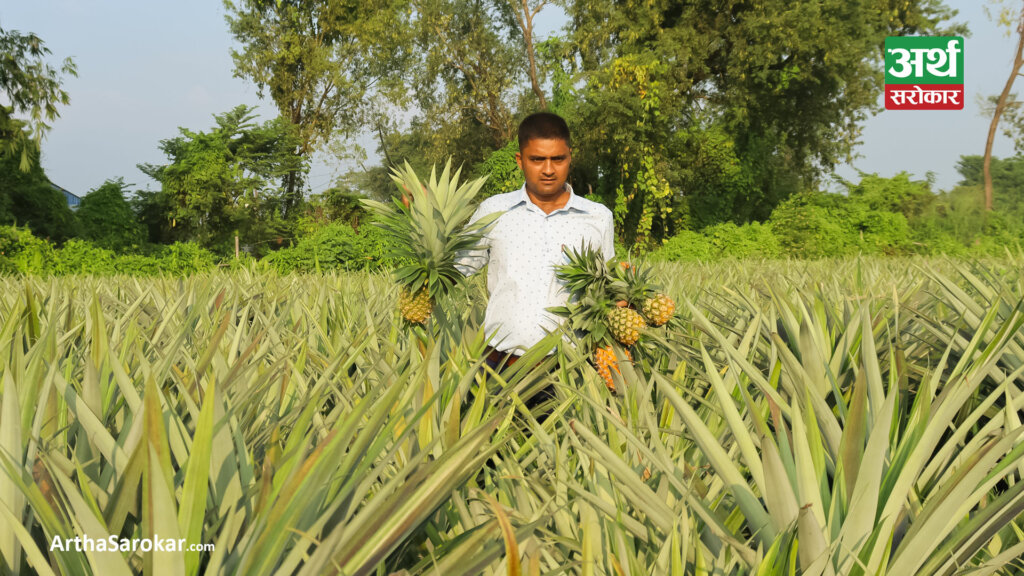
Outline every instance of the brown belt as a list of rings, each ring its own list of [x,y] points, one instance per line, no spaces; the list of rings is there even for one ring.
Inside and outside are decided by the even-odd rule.
[[[520,359],[520,355],[513,354],[499,351],[493,347],[487,346],[487,360],[495,364],[500,364],[504,363],[506,366],[510,366]]]

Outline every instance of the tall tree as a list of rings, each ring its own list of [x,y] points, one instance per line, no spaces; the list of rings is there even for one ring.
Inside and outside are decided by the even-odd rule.
[[[121,177],[114,180],[107,180],[104,184],[85,195],[75,213],[76,218],[79,222],[81,235],[101,247],[120,252],[126,251],[142,245],[145,239],[144,228],[127,200],[128,186]]]
[[[537,97],[541,109],[547,109],[547,103],[541,85],[540,75],[538,71],[537,52],[534,45],[534,21],[547,4],[547,0],[537,0],[532,6],[529,0],[507,0],[513,12],[515,19],[524,41],[524,46],[529,66],[528,72],[532,90]]]
[[[71,100],[62,86],[63,75],[77,76],[77,68],[70,58],[65,59],[59,68],[54,68],[43,59],[52,53],[40,38],[32,33],[24,34],[14,30],[7,31],[0,27],[0,93],[8,102],[0,101],[0,155],[20,155],[19,168],[27,172],[44,135],[50,128],[49,124],[59,116],[57,105],[67,105]],[[27,119],[17,119],[14,115],[27,115]]]
[[[281,117],[261,124],[254,123],[253,108],[243,105],[215,117],[216,126],[208,132],[194,132],[180,127],[181,136],[161,141],[160,147],[171,162],[163,165],[141,164],[139,169],[162,184],[160,197],[150,198],[153,203],[166,207],[165,219],[173,230],[170,238],[196,241],[210,248],[228,252],[236,230],[250,246],[258,245],[283,203],[282,192],[277,184],[283,175],[300,171],[302,158],[293,154],[299,142],[294,126]]]
[[[627,190],[664,194],[664,185],[651,185],[651,169],[639,170],[640,159],[654,166],[654,182],[664,179],[674,196],[695,197],[702,193],[683,169],[710,154],[742,170],[743,178],[730,187],[737,195],[732,205],[743,207],[746,217],[763,219],[782,198],[815,180],[848,157],[858,139],[862,121],[875,110],[882,85],[882,49],[886,35],[941,32],[942,24],[955,14],[938,0],[849,2],[845,0],[699,0],[684,3],[671,0],[589,0],[568,5],[575,54],[567,67],[578,66],[586,88],[576,94],[582,111],[590,110],[587,148],[608,151],[581,174],[611,204],[615,204],[620,183]],[[642,237],[652,212],[650,199],[637,197],[630,202],[623,222],[635,222]],[[659,113],[643,124],[644,138],[628,128],[626,120],[642,121],[641,112],[654,106]],[[610,92],[622,92],[616,102],[609,102]],[[648,103],[650,89],[656,89],[656,102]],[[646,148],[626,148],[630,139]],[[667,209],[675,200],[658,200]],[[630,96],[621,90],[628,85]]]
[[[58,243],[77,235],[77,223],[64,195],[50,183],[39,162],[38,152],[34,149],[30,151],[29,170],[21,170],[19,157],[15,155],[0,154],[0,225],[27,225],[35,235]]]
[[[373,113],[364,106],[374,95],[394,88],[390,67],[402,61],[401,47],[408,44],[396,37],[406,33],[404,0],[367,3],[353,0],[334,0],[327,2],[312,0],[225,0],[229,28],[242,48],[232,51],[236,76],[253,81],[262,95],[269,94],[283,116],[297,127],[300,140],[293,154],[306,158],[339,131],[350,133],[356,130],[367,113]],[[301,172],[292,172],[285,176],[284,212],[289,213],[301,202],[303,185]]]
[[[989,128],[983,160],[985,211],[992,211],[994,206],[993,195],[993,186],[991,170],[992,152],[995,137],[1001,117],[1011,102],[1011,93],[1016,78],[1024,65],[1024,4],[1022,2],[1018,13],[1012,8],[1004,7],[999,14],[999,22],[1009,26],[1015,17],[1017,40],[1017,45],[1011,70],[1003,89],[995,103]]]
[[[435,150],[454,151],[485,146],[491,149],[500,148],[512,138],[515,128],[514,104],[522,74],[517,46],[508,38],[513,16],[508,3],[480,0],[414,0],[415,50],[420,56],[409,69],[418,111],[415,127],[433,132]]]

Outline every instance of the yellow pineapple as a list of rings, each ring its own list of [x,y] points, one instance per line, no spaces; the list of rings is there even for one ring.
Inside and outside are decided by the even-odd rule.
[[[595,365],[598,373],[605,381],[607,386],[612,392],[616,391],[611,371],[621,375],[615,354],[611,346],[596,348],[594,355]],[[627,361],[632,361],[632,356],[628,350],[622,350]]]
[[[614,339],[624,345],[628,346],[637,342],[647,325],[643,318],[636,310],[625,307],[616,307],[608,313],[607,318],[609,331]]]
[[[433,302],[426,287],[415,293],[405,287],[401,290],[399,301],[399,307],[401,315],[409,322],[423,324],[431,315],[433,306]]]
[[[674,313],[675,309],[675,302],[664,293],[659,293],[653,297],[645,299],[641,307],[642,312],[652,326],[661,326],[668,322]]]

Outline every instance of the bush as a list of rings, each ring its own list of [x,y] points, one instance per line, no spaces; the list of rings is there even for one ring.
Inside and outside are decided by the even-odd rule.
[[[57,251],[57,260],[54,272],[58,274],[113,274],[119,271],[117,264],[118,257],[114,252],[95,245],[89,242],[78,239],[71,239]]]
[[[934,201],[935,197],[930,188],[930,181],[911,181],[908,173],[902,172],[891,178],[884,178],[874,174],[862,174],[859,184],[846,183],[849,199],[863,204],[873,211],[892,212],[899,213],[908,218],[919,215]]]
[[[36,238],[27,227],[23,228],[11,226],[0,226],[0,273],[45,274],[53,272],[57,259],[53,245],[45,240]]]
[[[702,234],[708,238],[718,258],[746,258],[750,257],[765,258],[773,258],[782,255],[782,250],[779,241],[769,226],[754,222],[739,226],[731,222],[727,222],[709,227],[703,230]]]
[[[217,256],[212,252],[203,248],[197,244],[189,242],[176,242],[171,245],[163,247],[160,253],[158,266],[162,272],[166,272],[176,275],[186,275],[208,270],[214,267],[217,261]]]
[[[772,213],[769,224],[785,254],[802,258],[818,258],[844,255],[852,252],[860,242],[846,223],[849,214],[842,205],[846,198],[836,194],[831,194],[815,191],[797,193],[780,204]]]
[[[162,264],[160,259],[155,257],[138,254],[118,255],[115,261],[115,269],[116,273],[121,274],[145,276],[156,275],[163,273]]]
[[[57,274],[84,274],[105,275],[116,274],[149,275],[165,273],[177,275],[185,275],[212,269],[216,263],[216,255],[192,243],[176,243],[172,245],[154,247],[149,255],[140,254],[120,255],[81,239],[71,239],[59,250],[46,240],[34,237],[29,230],[7,226],[0,226],[0,273],[7,274],[17,273],[38,275]]]
[[[652,260],[685,262],[690,261],[709,261],[715,258],[715,249],[710,239],[700,233],[688,230],[684,230],[670,239],[660,248],[654,251],[651,255]]]
[[[320,272],[339,269],[348,270],[377,269],[389,264],[386,256],[389,240],[385,232],[369,223],[364,223],[358,232],[346,223],[340,222],[333,222],[301,238],[297,245],[279,250],[266,256],[264,260],[280,273],[298,272]]]
[[[715,261],[728,258],[773,258],[781,256],[783,251],[770,226],[755,222],[739,226],[731,222],[706,227],[702,232],[684,231],[671,239],[652,254],[652,259],[666,261]]]
[[[911,236],[907,218],[901,213],[872,209],[868,206],[855,200],[848,200],[846,208],[848,215],[845,221],[851,229],[848,234],[856,234],[856,245],[862,253],[873,254],[887,254],[891,255],[910,252]]]

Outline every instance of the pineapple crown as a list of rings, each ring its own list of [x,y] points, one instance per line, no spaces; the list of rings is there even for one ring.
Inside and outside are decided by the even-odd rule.
[[[634,263],[627,260],[611,267],[611,276],[609,284],[609,292],[614,299],[627,301],[630,305],[639,306],[647,299],[655,296],[659,289],[653,282],[651,268],[644,263]]]
[[[393,167],[391,177],[403,193],[412,196],[408,206],[396,198],[389,204],[366,199],[361,201],[377,218],[375,224],[391,234],[398,241],[391,245],[389,255],[401,262],[408,262],[393,270],[397,283],[414,292],[426,287],[431,298],[435,298],[451,290],[463,277],[455,265],[457,252],[477,249],[482,238],[499,214],[488,215],[469,225],[464,225],[475,211],[473,200],[482,187],[487,176],[459,185],[461,167],[452,173],[450,157],[441,173],[437,175],[436,166],[432,168],[429,181],[424,185],[407,161],[402,168]]]
[[[556,278],[565,282],[568,291],[573,300],[581,300],[589,295],[594,297],[601,298],[605,296],[607,286],[611,278],[609,263],[605,261],[599,252],[588,244],[584,244],[577,248],[563,247],[563,252],[568,260],[566,264],[555,266]]]

